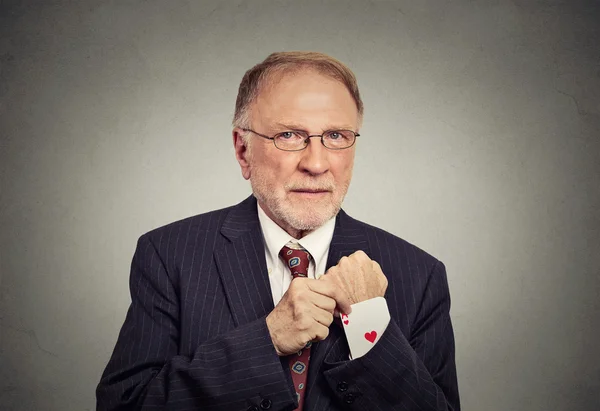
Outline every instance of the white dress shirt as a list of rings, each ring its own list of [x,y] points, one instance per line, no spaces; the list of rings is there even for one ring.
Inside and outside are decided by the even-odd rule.
[[[332,218],[319,228],[299,240],[294,238],[286,232],[265,214],[259,204],[258,209],[258,215],[265,246],[265,253],[270,284],[273,297],[274,305],[277,305],[288,288],[292,280],[292,276],[290,271],[279,256],[280,250],[289,242],[298,243],[309,252],[312,258],[310,259],[308,273],[308,278],[317,279],[325,273],[328,254],[330,245],[333,235],[335,224],[335,217]]]

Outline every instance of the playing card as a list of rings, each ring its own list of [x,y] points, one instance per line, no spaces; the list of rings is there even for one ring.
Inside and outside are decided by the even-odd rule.
[[[341,320],[346,336],[350,350],[350,355],[351,359],[356,359],[366,354],[377,342],[389,324],[390,318],[389,312],[385,298],[381,297],[377,297],[352,305],[352,313],[348,315],[341,313]]]

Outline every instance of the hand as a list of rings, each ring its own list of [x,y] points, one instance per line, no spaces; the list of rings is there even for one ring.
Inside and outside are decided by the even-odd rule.
[[[353,304],[380,296],[383,297],[388,285],[388,281],[377,262],[370,259],[363,251],[359,250],[348,257],[345,256],[340,259],[337,265],[330,268],[325,275],[320,277],[319,281],[333,285],[336,288],[342,290],[346,300]],[[347,314],[339,304],[338,300],[338,309]]]
[[[267,327],[278,355],[283,356],[294,353],[303,348],[310,341],[322,341],[329,335],[329,327],[333,320],[333,313],[337,305],[341,305],[345,310],[351,310],[350,303],[342,292],[333,284],[317,280],[305,278],[297,278],[292,281],[289,288],[275,308],[266,318]]]

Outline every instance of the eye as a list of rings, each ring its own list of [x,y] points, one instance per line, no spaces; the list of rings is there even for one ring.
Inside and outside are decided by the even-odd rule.
[[[332,130],[327,132],[326,131],[325,137],[327,140],[332,141],[337,141],[346,140],[350,139],[350,134],[348,131],[342,130]]]
[[[277,137],[281,139],[291,139],[295,137],[296,136],[294,132],[290,131],[286,131],[286,132],[279,133]]]
[[[283,132],[279,133],[274,137],[278,140],[281,141],[300,141],[304,139],[302,135],[300,133],[293,131],[285,131]]]

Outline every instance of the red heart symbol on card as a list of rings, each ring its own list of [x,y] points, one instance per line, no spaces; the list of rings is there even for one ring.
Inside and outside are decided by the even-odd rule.
[[[377,336],[377,332],[375,331],[370,331],[372,332],[365,333],[364,337],[366,337],[364,338],[373,344]]]
[[[348,325],[349,323],[349,319],[348,321],[347,319],[343,321],[345,325]]]

